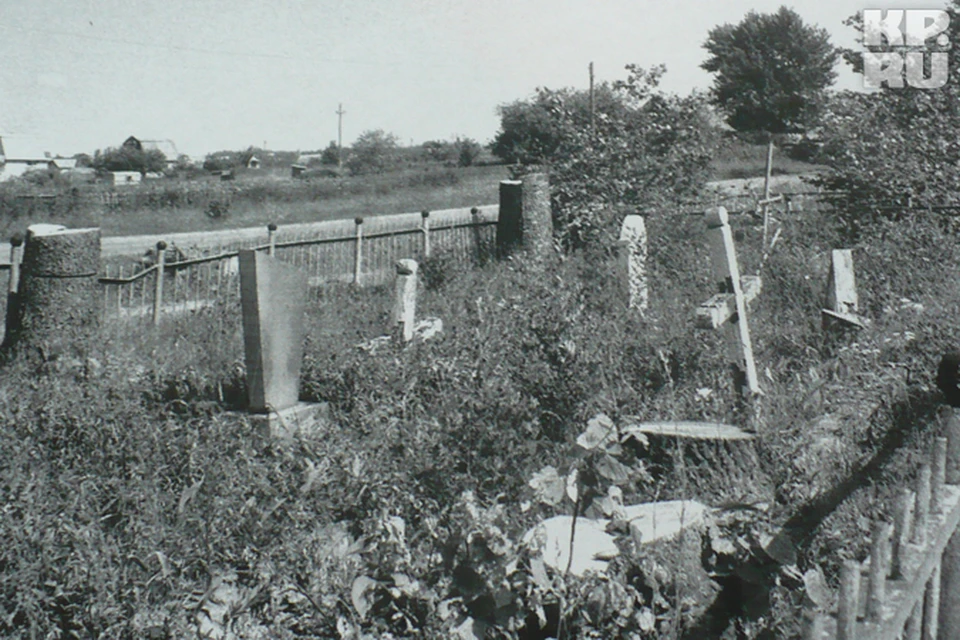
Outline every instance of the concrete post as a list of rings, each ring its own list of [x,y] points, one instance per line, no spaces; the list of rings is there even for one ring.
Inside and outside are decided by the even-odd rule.
[[[532,261],[536,265],[542,266],[555,257],[553,237],[553,221],[551,207],[551,196],[548,174],[541,170],[534,170],[523,176],[522,196],[523,244]]]

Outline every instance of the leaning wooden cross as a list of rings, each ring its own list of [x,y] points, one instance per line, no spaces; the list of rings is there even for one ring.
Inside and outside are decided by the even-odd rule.
[[[724,206],[706,211],[707,233],[714,273],[720,292],[701,305],[697,311],[697,325],[703,328],[714,329],[725,328],[729,347],[729,358],[734,370],[734,378],[737,391],[744,397],[760,394],[747,318],[747,304],[759,294],[761,287],[760,276],[746,276],[741,278],[728,214]]]

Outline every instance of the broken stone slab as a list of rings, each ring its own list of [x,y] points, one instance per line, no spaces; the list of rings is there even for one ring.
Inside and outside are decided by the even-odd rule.
[[[736,314],[736,300],[734,294],[728,293],[720,293],[714,295],[705,302],[700,305],[696,311],[696,327],[703,329],[718,329]],[[741,288],[745,302],[750,303],[761,293],[762,283],[760,276],[745,275],[740,278]]]
[[[438,337],[443,333],[444,327],[442,319],[434,317],[429,317],[417,322],[414,328],[414,338],[426,341]]]
[[[545,520],[524,534],[522,542],[529,547],[540,552],[545,563],[556,571],[564,572],[569,562],[571,574],[581,577],[588,571],[601,572],[605,570],[609,560],[620,554],[615,542],[615,537],[605,531],[612,520],[578,517],[574,536],[572,560],[570,560],[572,516],[560,515]],[[682,531],[702,525],[709,508],[693,500],[673,500],[625,506],[626,520],[634,540],[640,544],[647,544],[675,537]]]
[[[430,340],[442,335],[444,328],[442,319],[433,317],[429,317],[418,322],[414,325],[413,336],[414,340]],[[373,338],[356,345],[357,349],[373,354],[395,342],[395,338],[385,335]]]
[[[283,440],[291,439],[297,436],[313,436],[322,431],[329,422],[329,403],[316,403],[298,402],[297,404],[278,411],[274,411],[264,414],[251,414],[248,418],[253,426],[266,437]]]
[[[751,440],[755,438],[755,434],[743,430],[735,426],[721,423],[693,421],[660,421],[658,422],[644,422],[625,425],[621,429],[621,435],[638,434],[680,438],[707,440]]]

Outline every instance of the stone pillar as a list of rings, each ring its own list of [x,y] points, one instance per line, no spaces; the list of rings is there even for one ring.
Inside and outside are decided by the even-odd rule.
[[[621,257],[628,296],[628,304],[630,309],[639,311],[642,316],[648,307],[649,296],[646,272],[647,244],[647,236],[644,217],[640,215],[626,215],[623,221],[619,239],[622,253]]]
[[[960,637],[960,532],[954,532],[943,553],[940,576],[941,582],[940,588],[938,640],[953,640]],[[950,407],[945,432],[948,442],[945,469],[945,483],[953,485],[960,484],[960,409]]]
[[[418,263],[411,259],[402,259],[397,261],[396,266],[395,298],[391,318],[393,325],[391,333],[398,344],[404,344],[412,340],[414,334],[418,272]]]
[[[499,195],[499,210],[496,231],[496,254],[498,258],[505,258],[514,252],[518,247],[522,246],[523,240],[522,182],[518,180],[505,180],[500,182]]]
[[[100,318],[98,273],[100,266],[100,228],[68,229],[62,225],[38,224],[29,226],[24,247],[18,294],[19,308],[9,326],[12,330],[3,343],[5,347],[12,347],[19,351],[36,349],[44,359],[70,352],[77,356],[85,350],[84,344],[98,328]]]
[[[523,241],[524,246],[534,264],[541,265],[555,257],[553,238],[553,221],[551,207],[551,198],[549,180],[547,173],[538,168],[532,170],[523,176],[522,195]]]

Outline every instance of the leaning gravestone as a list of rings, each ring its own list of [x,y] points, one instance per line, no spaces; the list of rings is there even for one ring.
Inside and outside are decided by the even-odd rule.
[[[80,355],[85,351],[84,345],[98,328],[100,319],[98,270],[100,266],[100,228],[69,229],[61,225],[37,224],[28,227],[16,295],[17,303],[11,311],[16,315],[8,319],[4,346],[25,353],[33,351],[46,360],[65,354]]]
[[[620,257],[624,264],[622,269],[625,273],[630,310],[638,310],[642,316],[648,307],[649,294],[646,273],[647,241],[647,233],[643,216],[639,215],[626,215],[623,221],[619,239],[621,252]]]
[[[303,355],[305,303],[308,283],[300,272],[265,254],[251,250],[240,250],[239,257],[241,300],[249,406],[253,419],[275,436],[288,436],[298,431],[307,432],[314,428],[325,405],[299,403],[299,377]]]

